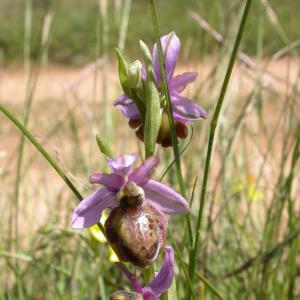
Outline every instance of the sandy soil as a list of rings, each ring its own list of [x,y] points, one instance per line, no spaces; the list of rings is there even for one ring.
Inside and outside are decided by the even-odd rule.
[[[101,60],[98,69],[94,63],[82,68],[67,67],[58,65],[51,65],[41,70],[39,76],[35,91],[35,101],[43,100],[49,98],[63,99],[69,93],[75,90],[81,98],[90,97],[94,90],[95,70],[97,70],[98,86],[101,94],[101,81],[103,78],[103,72],[101,68]],[[256,66],[256,70],[252,70],[240,63],[235,66],[230,86],[232,91],[249,92],[256,83],[255,75],[260,72],[262,73],[260,82],[269,90],[275,92],[284,93],[292,87],[299,79],[299,62],[291,59],[283,59],[271,63],[264,61]],[[5,68],[0,71],[0,101],[8,102],[15,105],[22,104],[24,100],[25,88],[25,78],[23,69],[17,69]],[[206,59],[203,63],[194,63],[177,66],[176,73],[181,73],[185,71],[197,71],[199,75],[199,81],[205,79],[212,70],[215,64],[214,61]],[[115,64],[110,64],[106,73],[109,84],[109,91],[116,91],[111,93],[113,97],[118,90],[118,86],[116,68]],[[34,72],[37,67],[33,67]],[[300,85],[298,81],[298,90]]]

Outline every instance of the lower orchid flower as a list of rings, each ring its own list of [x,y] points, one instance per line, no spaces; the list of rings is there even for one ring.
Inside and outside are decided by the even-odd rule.
[[[105,224],[105,230],[106,236],[111,245],[121,260],[130,262],[137,266],[144,267],[150,265],[164,248],[166,239],[167,219],[165,215],[187,213],[189,210],[188,204],[184,198],[172,189],[161,183],[150,179],[151,174],[159,161],[156,156],[151,156],[146,160],[137,168],[133,170],[132,165],[136,159],[136,154],[118,156],[115,160],[109,158],[108,163],[112,170],[112,174],[95,173],[90,178],[90,182],[104,185],[104,187],[96,191],[81,201],[74,211],[72,217],[72,228],[86,228],[98,223],[100,219],[102,211],[107,208],[112,209]]]
[[[162,265],[161,269],[154,277],[150,284],[143,288],[138,282],[136,277],[131,273],[121,264],[117,264],[118,268],[125,274],[134,287],[136,292],[132,293],[132,292],[117,291],[111,295],[110,300],[124,299],[125,300],[157,300],[160,295],[165,292],[169,289],[172,283],[174,276],[174,253],[173,248],[169,247],[165,247],[165,254],[164,261]]]

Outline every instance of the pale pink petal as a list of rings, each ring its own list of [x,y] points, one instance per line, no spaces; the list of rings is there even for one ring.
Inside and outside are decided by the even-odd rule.
[[[101,184],[105,186],[107,188],[112,191],[117,191],[121,188],[124,183],[124,180],[122,176],[115,174],[111,174],[95,173],[91,175],[89,181],[93,184]]]
[[[113,208],[119,205],[118,204],[115,193],[110,191],[106,187],[96,191],[81,201],[78,205],[73,212],[72,219],[72,228],[86,228],[98,223],[100,219],[102,211],[107,208]]]
[[[189,212],[189,207],[187,201],[179,194],[169,187],[163,184],[153,180],[149,180],[143,187],[145,193],[145,197],[147,201],[151,201],[154,205],[156,207],[162,212],[166,214],[183,214]]]
[[[178,92],[176,93],[181,93],[186,87],[188,85],[196,80],[198,74],[196,73],[198,72],[185,72],[185,73],[172,77],[172,79],[170,83],[170,88],[171,92],[174,91]]]
[[[132,164],[133,164],[136,159],[136,154],[130,154],[126,155],[122,155],[118,156],[114,159],[110,159],[109,158],[108,163],[114,173],[119,175],[122,176],[126,176],[130,173]]]
[[[168,82],[169,81],[173,75],[177,60],[180,49],[180,41],[178,37],[176,36],[175,32],[171,32],[161,38],[161,42],[163,50],[164,55],[165,69]],[[157,46],[155,43],[153,51],[153,62],[156,79],[159,84],[162,80],[160,69],[159,59]]]
[[[142,186],[148,182],[155,168],[159,163],[159,161],[158,157],[154,156],[152,156],[147,159],[137,168],[129,175],[128,180],[130,181],[134,181],[137,185]]]

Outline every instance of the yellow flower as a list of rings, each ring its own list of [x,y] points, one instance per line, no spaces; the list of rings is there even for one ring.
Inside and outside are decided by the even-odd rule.
[[[258,189],[257,188],[256,184],[255,179],[252,174],[247,174],[246,181],[247,182],[241,181],[243,180],[238,180],[233,183],[233,187],[232,187],[235,192],[240,192],[245,191],[248,198],[252,201],[258,201],[262,200],[264,196],[263,192]]]
[[[107,240],[105,236],[102,232],[97,225],[94,225],[90,227],[89,226],[88,230],[92,237],[97,241],[102,244],[107,242]],[[113,249],[109,246],[109,260],[112,262],[119,262],[119,260],[116,254]],[[100,222],[103,226],[108,217],[108,214],[104,212],[101,217]]]
[[[88,229],[93,238],[100,243],[104,243],[107,242],[106,238],[102,232],[97,225],[92,225],[94,226],[89,227],[89,229]]]

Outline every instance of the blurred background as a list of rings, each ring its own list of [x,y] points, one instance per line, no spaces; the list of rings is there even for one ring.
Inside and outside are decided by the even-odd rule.
[[[300,151],[300,86],[299,81],[300,29],[300,0],[253,0],[239,53],[226,96],[217,134],[208,187],[207,201],[201,234],[198,270],[218,289],[225,299],[300,299],[300,239],[299,235],[300,189],[299,163]],[[87,183],[90,173],[108,168],[94,141],[96,133],[107,140],[115,153],[143,152],[143,145],[136,141],[134,133],[112,103],[121,93],[117,71],[114,47],[120,48],[130,61],[142,58],[138,40],[142,39],[152,48],[155,40],[148,1],[136,0],[0,0],[0,102],[12,111],[55,158],[84,196],[96,188]],[[112,292],[118,289],[130,290],[130,285],[112,264],[113,259],[106,244],[95,241],[87,231],[70,230],[70,216],[78,201],[68,188],[34,148],[20,134],[5,116],[0,114],[0,242],[0,299],[107,299]],[[208,111],[209,117],[194,124],[189,137],[181,143],[184,178],[191,205],[191,220],[194,229],[196,223],[210,121],[217,101],[244,6],[244,1],[238,0],[159,0],[157,6],[160,29],[162,35],[174,30],[181,40],[181,50],[175,74],[187,71],[198,71],[198,80],[184,93]],[[184,217],[175,217],[170,220],[170,227],[179,246],[184,260],[188,260],[188,246],[186,242]],[[172,150],[158,149],[161,163],[153,177],[159,180],[172,161]],[[187,282],[183,270],[176,266],[176,299],[185,299]],[[215,299],[215,294],[200,280],[195,283],[195,290],[200,299]],[[162,181],[178,189],[175,171],[172,167]]]

